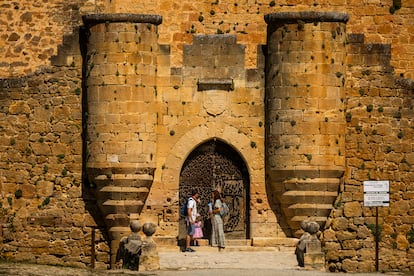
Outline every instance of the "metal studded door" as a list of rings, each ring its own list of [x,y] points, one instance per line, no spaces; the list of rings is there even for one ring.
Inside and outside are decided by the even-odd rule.
[[[210,239],[211,227],[208,216],[208,203],[211,199],[211,192],[216,189],[221,191],[224,201],[228,204],[230,211],[224,220],[224,228],[227,239],[244,239],[249,237],[248,224],[249,180],[246,165],[238,153],[233,148],[222,142],[214,139],[201,145],[192,152],[185,162],[182,168],[180,178],[180,207],[184,203],[189,195],[194,189],[198,191],[200,198],[197,209],[203,219],[204,225],[203,229],[204,237]]]

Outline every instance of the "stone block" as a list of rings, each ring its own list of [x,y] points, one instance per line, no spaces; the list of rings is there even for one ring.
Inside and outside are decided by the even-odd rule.
[[[19,186],[19,187],[22,192],[22,196],[25,198],[34,198],[36,195],[36,187],[34,185],[28,184],[23,184]],[[8,185],[4,185],[5,188]],[[14,191],[13,192],[14,194]]]
[[[53,195],[54,187],[54,183],[49,181],[39,181],[36,185],[36,194],[39,196],[43,197],[47,196],[51,196]]]
[[[347,217],[360,217],[362,214],[362,208],[360,203],[358,202],[349,202],[344,204],[344,215]]]
[[[31,252],[17,252],[14,257],[14,260],[20,262],[30,262],[35,263],[36,261],[36,255]]]
[[[252,245],[258,247],[277,247],[281,246],[288,247],[292,247],[292,251],[294,250],[293,247],[294,248],[298,241],[298,239],[294,238],[290,238],[280,237],[282,238],[272,237],[267,238],[265,237],[253,237],[252,240]]]
[[[340,241],[351,240],[356,238],[357,236],[358,235],[354,232],[342,231],[338,231],[336,234],[338,240]]]
[[[358,269],[358,262],[357,260],[345,259],[342,263],[342,269],[346,272],[356,272]]]
[[[306,250],[307,254],[311,255],[316,254],[322,253],[321,252],[321,242],[319,240],[315,239],[311,240],[306,243]]]
[[[21,101],[17,101],[15,102],[14,102],[10,105],[8,111],[9,109],[10,114],[16,115],[23,114],[29,114],[31,110],[30,107],[27,102]]]
[[[104,149],[107,154],[122,154],[126,153],[126,144],[123,142],[117,142],[107,141],[109,142],[105,143]]]
[[[120,43],[129,42],[135,42],[136,40],[136,35],[137,37],[135,30],[134,32],[130,32],[126,31],[128,32],[120,32],[118,38]]]
[[[309,266],[316,269],[323,269],[325,265],[325,257],[324,253],[320,252],[321,253],[305,253],[304,259],[305,267]]]

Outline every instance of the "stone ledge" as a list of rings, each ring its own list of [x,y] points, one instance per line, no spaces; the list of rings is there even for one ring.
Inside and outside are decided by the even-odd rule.
[[[230,91],[234,90],[234,84],[232,79],[216,79],[213,78],[209,79],[199,79],[197,83],[197,89],[198,91],[215,90],[221,90]]]
[[[289,247],[295,247],[298,241],[298,239],[294,238],[286,238],[258,237],[254,237],[256,238],[252,238],[252,246],[257,247],[276,247],[280,246]]]
[[[334,12],[322,12],[306,11],[301,12],[282,12],[276,13],[266,14],[264,18],[267,24],[274,23],[274,22],[281,23],[296,23],[300,20],[306,22],[342,22],[346,23],[349,19],[349,15],[344,13]]]
[[[85,25],[92,25],[109,22],[109,23],[120,22],[143,23],[148,23],[158,25],[162,23],[162,18],[160,15],[146,14],[117,13],[119,14],[113,13],[115,14],[88,14],[81,17]]]

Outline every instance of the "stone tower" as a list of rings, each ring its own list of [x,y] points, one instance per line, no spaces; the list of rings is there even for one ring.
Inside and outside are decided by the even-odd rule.
[[[312,12],[283,13],[267,14],[265,18],[268,25],[268,44],[266,78],[266,134],[267,170],[272,192],[281,207],[293,234],[300,230],[300,222],[310,218],[323,225],[332,209],[345,168],[345,143],[344,88],[346,46],[345,25],[348,19],[347,14]]]
[[[84,80],[86,87],[86,155],[86,169],[90,185],[96,186],[96,197],[99,208],[104,218],[111,241],[111,264],[113,264],[120,238],[128,233],[130,220],[138,219],[144,205],[153,181],[156,140],[155,131],[157,120],[156,107],[153,102],[156,97],[157,51],[157,25],[161,23],[161,17],[154,15],[130,14],[91,14],[83,17],[88,37],[86,58],[84,66]]]

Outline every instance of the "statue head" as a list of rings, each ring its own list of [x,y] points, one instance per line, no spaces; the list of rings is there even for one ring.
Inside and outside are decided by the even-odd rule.
[[[130,222],[130,228],[133,233],[136,233],[140,231],[141,227],[141,226],[138,220],[134,220]]]
[[[305,220],[301,222],[301,228],[306,232],[310,233],[311,234],[315,234],[319,232],[320,226],[317,222],[313,221],[312,221]]]
[[[301,225],[302,230],[306,231],[304,232],[308,232],[307,229],[308,229],[309,221],[305,220],[303,221],[302,221],[300,225]]]
[[[319,233],[318,232],[320,228],[320,226],[317,222],[313,221],[310,221],[308,224],[307,231],[308,233],[313,234]]]
[[[154,223],[148,222],[143,225],[143,231],[146,236],[151,236],[155,233],[156,229],[156,225]]]

